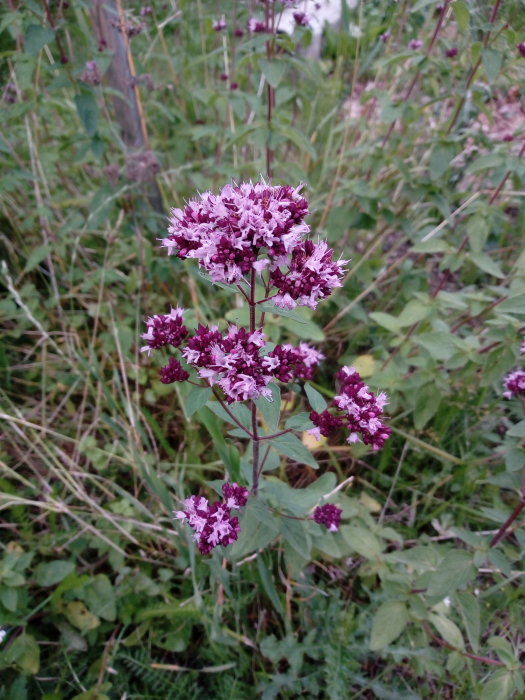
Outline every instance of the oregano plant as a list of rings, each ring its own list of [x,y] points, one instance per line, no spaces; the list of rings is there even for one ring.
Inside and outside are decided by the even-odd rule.
[[[307,222],[308,204],[299,187],[273,185],[263,181],[255,183],[227,184],[218,195],[207,192],[180,209],[172,209],[167,236],[161,246],[180,259],[195,259],[205,275],[214,283],[234,288],[250,311],[247,327],[230,324],[227,328],[200,324],[191,332],[185,325],[183,308],[173,308],[167,313],[148,317],[142,350],[149,353],[165,348],[174,352],[159,372],[162,383],[189,382],[201,391],[210,390],[227,418],[249,442],[250,468],[244,485],[224,480],[221,500],[211,504],[205,496],[193,495],[184,500],[184,508],[176,512],[176,518],[187,522],[202,553],[207,554],[218,545],[226,546],[238,539],[240,529],[239,518],[231,513],[245,507],[249,499],[257,499],[269,512],[296,521],[314,521],[334,533],[339,529],[342,509],[327,500],[337,492],[337,488],[316,495],[313,503],[310,494],[290,505],[286,488],[276,500],[275,489],[266,491],[261,481],[271,447],[300,461],[305,448],[297,437],[283,445],[283,438],[305,429],[318,440],[346,430],[348,443],[361,441],[378,451],[392,432],[381,418],[388,397],[382,392],[376,395],[364,384],[355,367],[343,366],[336,374],[338,391],[330,407],[313,387],[308,386],[306,393],[312,409],[307,420],[289,418],[284,426],[279,425],[280,405],[274,421],[267,420],[264,402],[280,402],[279,385],[310,380],[324,355],[308,343],[274,345],[267,342],[263,326],[269,312],[295,317],[295,307],[306,306],[313,309],[341,285],[348,260],[336,259],[325,241],[312,242]],[[301,549],[299,538],[307,532],[294,530],[294,547]]]

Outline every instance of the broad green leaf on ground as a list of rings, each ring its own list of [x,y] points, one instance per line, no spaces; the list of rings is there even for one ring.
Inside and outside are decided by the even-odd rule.
[[[400,601],[386,601],[388,602],[382,603],[374,615],[372,624],[372,628],[369,646],[372,651],[379,651],[397,639],[403,632],[409,620],[409,616],[405,602]]]

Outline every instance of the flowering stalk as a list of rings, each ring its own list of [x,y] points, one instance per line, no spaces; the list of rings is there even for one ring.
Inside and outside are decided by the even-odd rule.
[[[169,313],[148,317],[142,350],[149,354],[167,347],[179,353],[179,359],[171,355],[159,374],[163,383],[188,381],[198,388],[209,387],[231,421],[241,429],[252,442],[251,488],[225,483],[222,488],[226,502],[210,505],[205,497],[193,496],[184,501],[186,508],[176,513],[176,517],[189,523],[201,552],[207,554],[216,546],[229,544],[238,538],[239,520],[231,517],[230,510],[244,508],[247,498],[259,496],[261,474],[269,452],[268,448],[261,462],[261,445],[290,432],[290,428],[263,435],[258,422],[257,399],[273,400],[270,383],[313,379],[314,370],[325,355],[303,341],[297,346],[286,343],[269,348],[263,330],[264,308],[257,319],[257,306],[263,302],[273,306],[275,311],[305,306],[313,309],[336,288],[341,286],[347,260],[333,260],[333,252],[324,241],[314,242],[307,237],[311,230],[304,220],[308,212],[308,203],[301,193],[302,187],[274,186],[260,182],[224,186],[218,196],[208,191],[182,209],[173,209],[167,236],[161,244],[169,253],[181,259],[193,258],[213,282],[229,285],[241,293],[249,308],[248,329],[229,324],[225,334],[217,327],[199,324],[193,332],[185,325],[183,308],[172,308]],[[385,394],[373,395],[354,368],[344,366],[337,375],[341,390],[330,410],[310,414],[314,434],[332,435],[341,428],[349,429],[349,443],[361,441],[379,450],[392,431],[380,419],[387,398]],[[316,508],[308,517],[334,533],[339,527],[342,510],[333,504],[327,503]],[[245,426],[230,407],[237,402],[247,402],[251,424]],[[258,277],[262,285],[261,298],[257,299]]]

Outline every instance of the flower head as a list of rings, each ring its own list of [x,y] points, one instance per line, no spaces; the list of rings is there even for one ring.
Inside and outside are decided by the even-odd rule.
[[[337,379],[341,382],[340,394],[335,397],[335,404],[340,410],[344,411],[350,435],[347,440],[350,444],[360,441],[359,433],[364,444],[371,445],[374,450],[380,450],[391,433],[391,429],[382,422],[380,418],[384,406],[389,402],[385,393],[381,392],[376,396],[370,391],[368,386],[363,383],[359,374],[353,367],[344,366],[336,375]]]
[[[423,41],[419,39],[411,39],[408,45],[410,49],[415,50],[416,50],[420,49],[423,45]]]
[[[283,273],[279,267],[272,270],[270,277],[272,284],[280,291],[273,298],[273,303],[280,307],[293,309],[298,305],[305,305],[315,309],[318,301],[328,296],[334,288],[342,286],[341,280],[344,274],[344,267],[348,261],[344,260],[332,261],[333,252],[324,240],[315,245],[311,240],[307,240],[295,247],[288,263],[288,270]]]
[[[325,505],[316,507],[312,517],[315,522],[321,524],[325,525],[330,532],[335,532],[339,530],[342,511],[343,510],[332,504],[325,504]]]
[[[169,234],[162,243],[170,255],[174,253],[180,258],[195,258],[214,281],[235,284],[252,271],[260,273],[264,267],[289,254],[310,230],[303,220],[308,213],[307,201],[300,194],[301,187],[273,186],[260,182],[255,184],[225,185],[218,196],[206,191],[198,200],[190,200],[184,210],[173,209],[170,217]]]
[[[140,351],[147,351],[151,355],[151,350],[160,348],[166,345],[170,345],[174,347],[179,347],[181,343],[187,335],[187,328],[182,324],[183,318],[184,310],[178,307],[175,309],[172,308],[169,314],[157,315],[148,318],[146,322],[148,331],[140,336],[147,342]]]
[[[268,355],[264,360],[265,364],[279,381],[286,383],[295,379],[303,379],[308,380],[313,378],[314,370],[317,365],[325,356],[314,348],[303,342],[296,347],[289,344],[281,345],[277,345]]]
[[[213,22],[213,29],[218,32],[223,30],[227,28],[227,24],[223,16],[222,18]]]
[[[211,330],[200,325],[194,337],[190,338],[182,353],[188,363],[199,368],[199,376],[205,379],[212,385],[217,384],[224,392],[228,403],[250,399],[254,400],[262,396],[271,399],[271,391],[266,387],[272,378],[260,350],[265,346],[264,335],[260,329],[252,333],[244,329],[231,325],[223,337],[214,326]]]
[[[521,369],[516,369],[505,376],[504,383],[505,390],[503,393],[503,397],[510,399],[517,396],[525,396],[525,371]]]
[[[248,493],[247,489],[239,486],[235,483],[231,484],[224,483],[223,488],[223,494],[226,499],[225,503],[218,501],[211,506],[206,498],[197,496],[191,496],[183,502],[187,509],[175,512],[175,518],[186,520],[194,532],[194,539],[197,543],[202,554],[209,554],[213,548],[219,545],[227,546],[237,540],[240,528],[238,518],[230,516],[230,509],[238,509],[246,504]]]
[[[247,28],[250,33],[262,33],[267,31],[267,27],[264,21],[259,20],[253,17],[248,20],[247,24]]]
[[[295,23],[299,26],[307,27],[310,26],[310,20],[306,13],[301,11],[295,11],[297,12],[293,12],[293,17],[295,21]]]
[[[179,361],[172,357],[170,357],[168,365],[162,367],[159,373],[161,382],[165,384],[187,380],[189,377],[189,373],[183,369]]]
[[[100,84],[102,79],[102,75],[99,66],[95,60],[90,60],[85,63],[84,70],[80,77],[81,81],[87,84],[95,86]]]
[[[345,366],[335,375],[340,383],[340,394],[335,396],[334,403],[337,410],[334,414],[328,410],[318,413],[314,411],[310,413],[310,418],[316,427],[307,431],[319,440],[321,435],[328,437],[344,426],[350,431],[347,441],[351,444],[359,441],[372,446],[373,450],[380,450],[391,433],[391,428],[385,425],[380,418],[384,407],[389,402],[385,393],[381,392],[376,396],[362,380],[355,368]]]

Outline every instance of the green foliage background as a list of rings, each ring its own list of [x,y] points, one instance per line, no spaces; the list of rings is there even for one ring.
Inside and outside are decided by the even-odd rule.
[[[11,700],[135,698],[396,698],[524,698],[523,562],[525,539],[518,519],[511,534],[494,546],[490,541],[520,501],[525,433],[522,402],[502,400],[502,377],[518,365],[525,311],[523,75],[525,60],[515,46],[525,40],[524,2],[371,0],[344,11],[341,28],[326,28],[321,59],[307,60],[295,44],[309,44],[309,30],[279,35],[270,61],[264,35],[246,33],[246,20],[262,5],[237,2],[151,2],[151,13],[141,17],[139,3],[123,3],[127,21],[144,26],[130,41],[151,155],[138,163],[123,141],[108,82],[90,86],[83,78],[86,61],[96,60],[104,73],[112,59],[93,26],[88,2],[11,1],[0,14],[0,84],[3,95],[0,135],[0,414],[2,437],[0,452],[0,625],[6,636],[0,646],[0,696]],[[265,174],[270,150],[274,183],[306,183],[312,230],[352,261],[344,287],[301,322],[272,316],[267,332],[274,343],[299,337],[314,342],[328,355],[314,386],[326,397],[333,395],[334,366],[355,363],[372,387],[387,391],[393,436],[377,456],[358,446],[327,444],[299,459],[298,446],[285,446],[273,465],[286,484],[267,478],[277,505],[289,504],[301,487],[322,494],[353,474],[355,480],[340,495],[345,525],[336,536],[295,528],[253,506],[246,510],[242,537],[232,550],[197,557],[189,534],[171,521],[179,499],[242,467],[242,441],[190,391],[158,382],[155,361],[139,356],[143,317],[179,303],[197,321],[234,320],[244,313],[227,292],[207,284],[195,267],[159,253],[168,209],[203,191]],[[267,85],[275,89],[275,109],[267,121]],[[215,33],[211,22],[224,13],[229,28]],[[309,410],[301,393],[293,395],[294,410]],[[424,43],[420,49],[408,48],[415,37]]]

